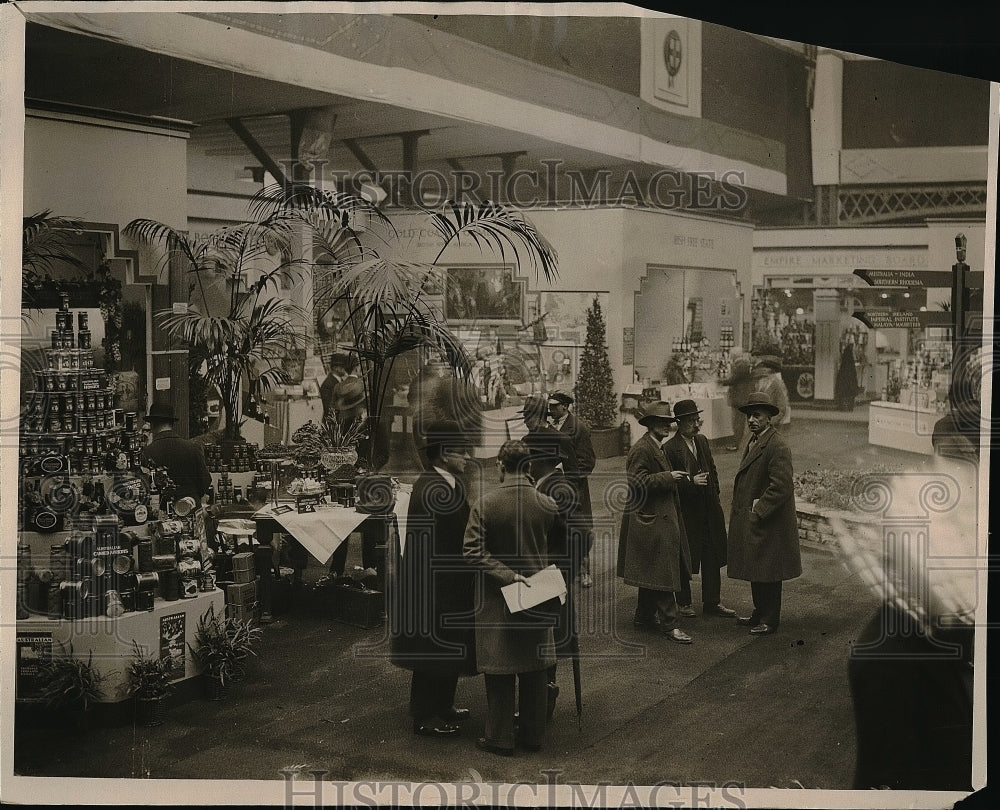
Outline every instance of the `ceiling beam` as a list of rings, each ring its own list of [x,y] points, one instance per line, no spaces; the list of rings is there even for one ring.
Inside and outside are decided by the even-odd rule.
[[[247,147],[254,156],[274,178],[276,182],[282,186],[286,186],[286,179],[283,171],[277,163],[248,130],[239,117],[225,119],[228,125]]]
[[[374,162],[359,144],[357,138],[343,138],[342,142],[364,169],[371,173],[376,174],[378,170]]]

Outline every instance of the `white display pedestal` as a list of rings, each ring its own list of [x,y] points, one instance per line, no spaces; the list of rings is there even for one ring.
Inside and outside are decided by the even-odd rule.
[[[35,616],[16,622],[18,673],[40,657],[38,650],[48,647],[52,656],[69,655],[72,646],[72,658],[85,660],[92,655],[92,664],[106,676],[102,686],[104,702],[114,703],[127,699],[127,668],[134,654],[133,639],[137,642],[145,654],[163,658],[169,657],[183,666],[183,673],[176,681],[194,677],[199,671],[188,644],[194,644],[194,635],[198,619],[213,605],[217,615],[225,616],[224,591],[216,590],[200,593],[194,598],[169,601],[157,597],[152,611],[136,611],[125,613],[114,619],[102,616],[71,621]],[[31,697],[18,694],[18,698]]]
[[[932,437],[934,424],[941,418],[942,414],[934,410],[920,408],[916,406],[884,401],[874,401],[869,404],[869,444],[887,447],[933,456]]]

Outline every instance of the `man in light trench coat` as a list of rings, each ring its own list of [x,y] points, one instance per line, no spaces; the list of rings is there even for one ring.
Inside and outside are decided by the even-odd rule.
[[[788,445],[770,423],[780,412],[765,393],[754,392],[740,409],[746,416],[751,437],[735,478],[728,537],[728,577],[750,581],[754,608],[750,616],[737,618],[738,624],[749,626],[751,635],[760,636],[772,634],[778,629],[781,609],[782,581],[799,577],[802,571],[796,515],[791,457]]]

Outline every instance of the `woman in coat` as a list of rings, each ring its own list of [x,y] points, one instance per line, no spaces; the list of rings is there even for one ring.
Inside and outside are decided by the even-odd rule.
[[[788,446],[770,423],[779,416],[779,411],[766,394],[754,392],[740,409],[746,415],[751,437],[735,477],[728,536],[728,577],[751,582],[754,610],[750,616],[738,619],[739,624],[749,626],[752,635],[766,635],[777,631],[780,619],[782,581],[799,577],[802,571],[795,504],[791,456]]]
[[[689,644],[692,638],[677,626],[678,610],[675,594],[682,586],[681,556],[690,571],[690,554],[679,505],[677,482],[685,478],[686,472],[671,469],[661,445],[675,420],[666,401],[650,405],[638,422],[647,427],[647,431],[631,448],[626,460],[629,501],[623,514],[619,542],[617,573],[626,583],[639,589],[634,621],[636,627],[653,630],[678,643]]]
[[[412,671],[410,703],[414,734],[433,737],[453,736],[459,732],[458,723],[469,714],[468,709],[455,709],[454,700],[459,676],[477,674],[473,617],[475,604],[475,574],[463,561],[463,541],[469,510],[462,476],[472,447],[456,423],[442,421],[429,426],[426,437],[429,466],[415,482],[409,504],[404,548],[391,550],[395,570],[389,580],[390,658],[395,665]]]
[[[854,343],[848,343],[843,350],[835,381],[835,399],[838,410],[852,411],[855,406],[855,399],[860,389],[857,377],[857,370],[854,357]]]
[[[484,737],[477,740],[477,748],[498,754],[512,755],[516,745],[531,750],[540,750],[544,738],[547,706],[547,670],[556,663],[552,625],[509,613],[500,587],[525,580],[549,565],[549,539],[556,527],[557,509],[555,502],[535,489],[527,474],[531,452],[522,441],[508,440],[499,451],[500,485],[489,489],[472,508],[464,539],[464,554],[467,562],[484,573],[477,581],[476,634],[477,663],[484,675],[488,707],[488,717]],[[515,735],[515,689],[518,693],[519,729]]]

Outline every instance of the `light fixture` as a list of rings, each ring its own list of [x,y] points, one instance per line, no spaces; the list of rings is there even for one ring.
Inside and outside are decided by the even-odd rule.
[[[908,292],[904,292],[903,295],[904,298],[910,298],[910,293]]]
[[[888,293],[884,292],[882,293],[881,294],[881,298],[885,299],[889,298]]]
[[[800,307],[798,307],[795,312],[797,313],[795,314],[800,316],[804,314],[804,308]]]
[[[919,311],[924,312],[928,311],[926,306],[921,306],[919,309]]]

